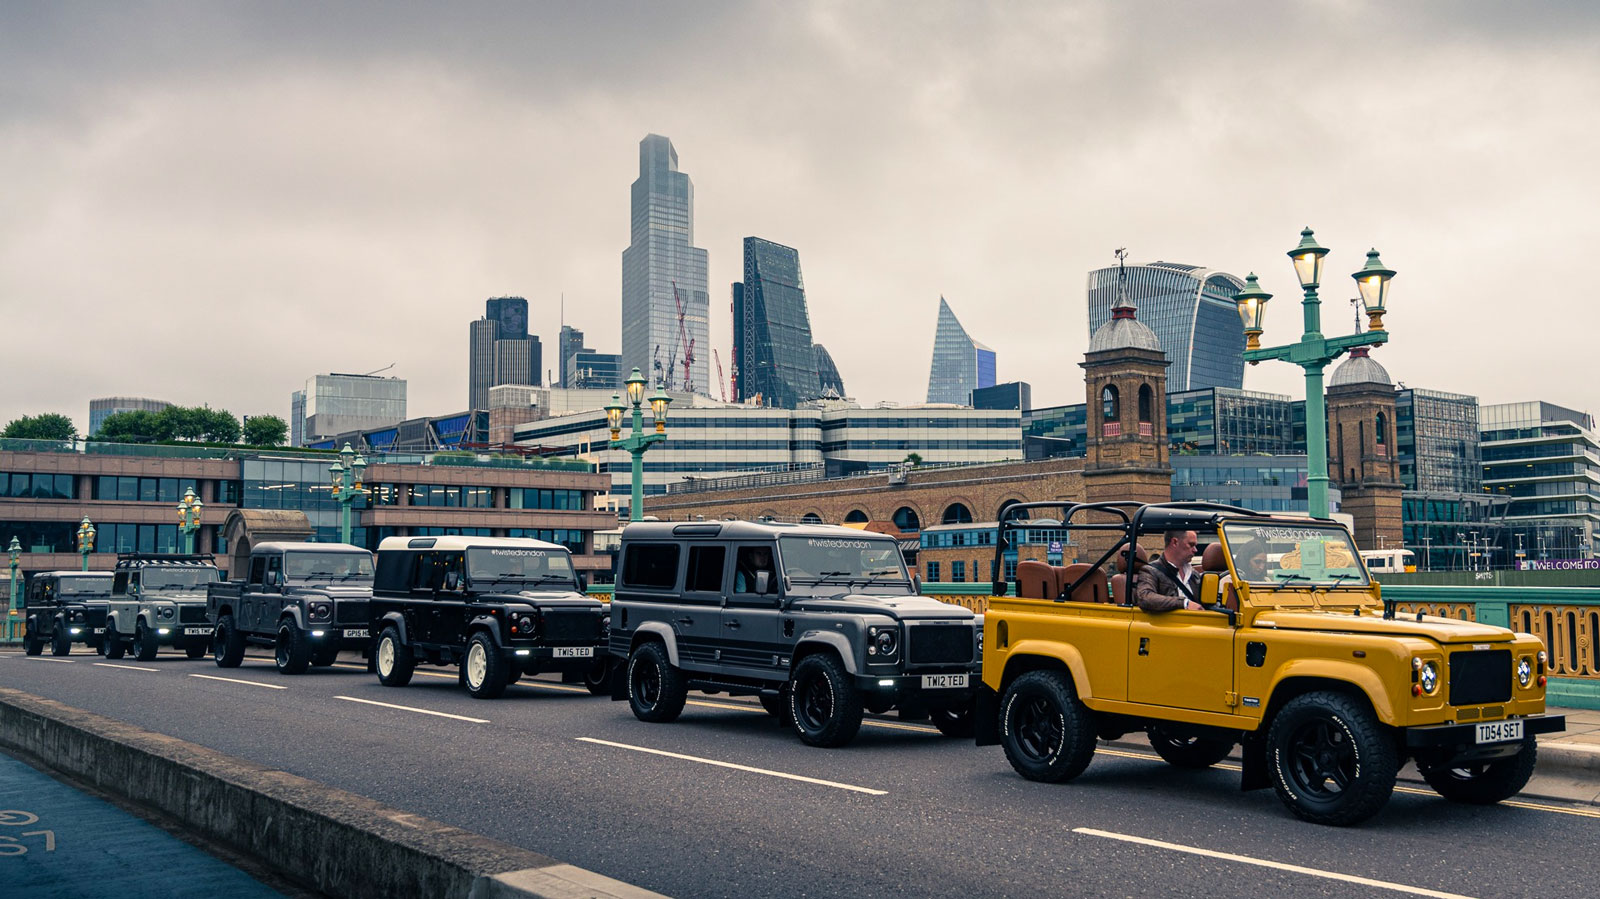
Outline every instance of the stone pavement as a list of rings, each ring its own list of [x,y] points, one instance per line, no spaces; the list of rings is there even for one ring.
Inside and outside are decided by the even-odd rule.
[[[1567,728],[1564,732],[1539,736],[1539,757],[1534,776],[1521,795],[1600,804],[1600,710],[1549,707],[1547,713],[1565,715]]]

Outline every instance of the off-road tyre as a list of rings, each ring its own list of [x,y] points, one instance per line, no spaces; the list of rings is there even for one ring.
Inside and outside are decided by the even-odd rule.
[[[502,695],[508,683],[508,664],[501,655],[498,648],[486,632],[480,630],[474,633],[469,641],[467,650],[460,662],[461,679],[469,694],[476,699],[493,699]]]
[[[338,642],[318,648],[312,653],[311,664],[316,667],[327,667],[333,665],[337,659],[339,652]]]
[[[1152,748],[1167,763],[1176,767],[1188,769],[1207,769],[1227,758],[1235,745],[1234,741],[1172,733],[1158,726],[1151,726],[1147,732]]]
[[[208,647],[203,643],[192,643],[185,646],[184,650],[187,659],[196,660],[203,658],[206,654]]]
[[[969,704],[958,708],[938,708],[930,709],[929,716],[932,722],[942,735],[952,738],[965,739],[973,739],[975,732],[975,711],[973,705]]]
[[[58,623],[53,631],[51,641],[52,656],[62,657],[69,656],[71,649],[71,637],[66,628]]]
[[[112,632],[108,627],[107,635],[103,641],[105,658],[109,660],[118,660],[123,658],[128,645]]]
[[[1022,777],[1039,782],[1058,783],[1070,781],[1086,769],[1094,753],[1096,736],[1092,712],[1078,699],[1068,674],[1056,671],[1033,671],[1020,676],[1005,689],[1000,700],[1000,737],[1008,761]]]
[[[275,644],[274,661],[279,671],[284,674],[295,675],[304,673],[309,667],[311,658],[311,647],[308,635],[288,619],[280,623]]]
[[[604,656],[583,672],[583,683],[591,695],[602,696],[609,696],[612,691],[612,681],[616,674],[616,667],[609,656]]]
[[[238,668],[244,656],[246,645],[244,635],[236,629],[234,616],[230,614],[221,616],[214,630],[212,649],[214,663],[220,668]]]
[[[1495,804],[1516,795],[1524,788],[1534,771],[1537,753],[1536,741],[1531,735],[1523,740],[1523,747],[1517,755],[1455,768],[1447,768],[1441,765],[1423,765],[1420,761],[1418,767],[1426,782],[1443,797],[1453,802],[1478,805]]]
[[[37,656],[41,655],[45,641],[35,636],[35,628],[30,624],[27,634],[24,639],[25,649],[26,656]]]
[[[791,723],[797,735],[807,745],[828,748],[842,747],[852,741],[861,727],[864,711],[860,694],[839,659],[830,653],[820,652],[803,658],[795,668],[790,682],[789,705]]]
[[[374,670],[382,685],[392,687],[404,687],[411,681],[415,668],[415,659],[412,651],[401,639],[398,629],[391,624],[383,630],[373,651]]]
[[[134,639],[130,650],[132,657],[140,661],[151,661],[155,659],[159,650],[159,644],[143,622],[138,622],[136,626]]]
[[[672,722],[682,713],[687,697],[687,682],[682,672],[671,664],[665,645],[656,641],[648,641],[637,646],[629,656],[626,671],[629,705],[636,718],[643,721],[657,723]]]
[[[1279,799],[1299,818],[1315,823],[1336,826],[1349,826],[1370,818],[1384,806],[1393,791],[1400,760],[1394,743],[1365,702],[1340,692],[1313,692],[1292,699],[1275,715],[1267,734],[1268,770]]]

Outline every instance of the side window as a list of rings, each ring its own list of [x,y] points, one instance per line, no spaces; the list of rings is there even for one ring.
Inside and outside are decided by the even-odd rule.
[[[654,589],[671,589],[676,586],[679,560],[679,545],[672,543],[640,543],[628,545],[625,549],[622,570],[621,585],[627,587]]]
[[[266,557],[258,556],[251,560],[248,583],[257,586],[264,584],[264,577],[266,562]]]
[[[769,545],[739,546],[736,555],[734,591],[738,593],[753,594],[757,592],[758,582],[757,574],[765,571],[768,575],[766,594],[776,594],[778,590],[778,580],[773,560],[773,552]]]
[[[411,586],[413,592],[430,592],[442,586],[443,578],[443,570],[441,554],[436,552],[422,552],[415,555]]]
[[[115,571],[113,578],[112,591],[113,594],[126,594],[128,589],[128,581],[129,579],[127,570]]]
[[[281,582],[282,574],[282,556],[276,555],[266,558],[266,574],[269,580],[277,580]]]
[[[726,553],[725,547],[720,545],[711,546],[690,546],[685,581],[685,592],[708,592],[721,593],[723,586],[723,572]]]

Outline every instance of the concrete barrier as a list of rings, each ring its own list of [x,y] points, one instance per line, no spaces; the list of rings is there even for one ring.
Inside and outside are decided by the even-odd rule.
[[[0,744],[80,782],[177,820],[188,830],[258,861],[294,882],[340,899],[388,899],[395,896],[460,897],[464,899],[516,899],[523,896],[556,899],[642,898],[660,895],[489,838],[384,805],[373,800],[9,688],[0,688]]]

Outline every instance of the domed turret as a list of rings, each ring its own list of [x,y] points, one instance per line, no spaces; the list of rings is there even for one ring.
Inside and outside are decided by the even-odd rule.
[[[1351,351],[1350,357],[1335,368],[1328,381],[1328,387],[1334,387],[1369,383],[1387,386],[1392,386],[1392,382],[1385,368],[1375,360],[1371,358],[1367,347],[1357,347]]]

